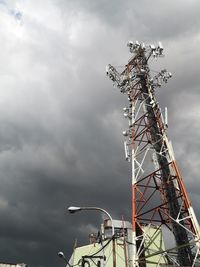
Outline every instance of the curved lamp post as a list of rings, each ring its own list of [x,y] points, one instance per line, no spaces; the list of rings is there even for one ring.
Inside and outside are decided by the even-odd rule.
[[[72,267],[68,261],[67,260],[63,252],[61,250],[59,253],[58,251],[58,256],[64,260],[67,265],[65,266],[68,267],[66,266]]]
[[[110,219],[112,228],[112,236],[114,236],[114,229],[113,220],[110,214],[105,210],[101,208],[97,207],[82,207],[70,206],[69,208],[68,206],[68,211],[73,214],[74,213],[84,210],[94,210],[99,211],[107,215],[108,218]]]

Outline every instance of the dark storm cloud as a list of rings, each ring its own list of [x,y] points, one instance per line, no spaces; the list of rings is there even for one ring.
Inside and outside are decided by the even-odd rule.
[[[97,1],[86,0],[84,1],[78,0],[74,2],[68,1],[66,5],[71,4],[71,8],[76,11],[83,10],[99,17],[102,22],[117,27],[120,31],[122,26],[123,31],[131,35],[135,31],[137,32],[137,36],[142,38],[144,41],[148,40],[155,41],[154,36],[163,40],[176,38],[185,34],[191,35],[194,33],[198,32],[200,21],[198,16],[198,12],[200,5],[198,1],[192,1],[188,3],[179,0],[175,2],[173,0],[160,2],[159,0],[152,2],[145,0],[137,2],[119,0],[115,1],[105,1],[107,0]]]
[[[181,1],[154,1],[153,5],[148,1],[80,1],[56,1],[46,0],[41,3],[22,1],[9,1],[5,4],[0,5],[1,64],[0,73],[0,168],[1,172],[0,203],[0,261],[25,262],[32,266],[63,266],[56,254],[60,250],[64,250],[69,258],[76,236],[80,242],[86,242],[87,234],[97,228],[102,216],[91,212],[69,216],[65,209],[70,205],[96,205],[110,211],[114,218],[130,219],[130,165],[124,161],[122,130],[127,127],[122,115],[122,109],[126,104],[126,100],[105,76],[105,65],[109,63],[116,65],[125,65],[130,55],[127,50],[126,41],[131,38],[147,42],[156,42],[162,39],[166,49],[166,57],[152,66],[166,68],[173,72],[173,79],[158,92],[162,107],[167,105],[169,109],[170,134],[178,160],[193,200],[197,204],[199,200],[197,192],[198,183],[199,119],[199,94],[198,90],[199,78],[198,72],[199,68],[199,2],[182,3]],[[20,21],[10,14],[11,9],[16,14],[22,14]]]

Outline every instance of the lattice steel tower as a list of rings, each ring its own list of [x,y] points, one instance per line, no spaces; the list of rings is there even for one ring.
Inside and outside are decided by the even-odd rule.
[[[119,88],[120,92],[127,95],[129,106],[124,108],[124,115],[128,120],[129,124],[128,129],[122,133],[127,139],[124,143],[126,160],[132,163],[132,239],[130,243],[130,266],[164,266],[168,265],[181,266],[199,266],[199,260],[200,236],[199,225],[190,201],[175,159],[172,145],[167,136],[167,112],[163,116],[155,95],[157,89],[163,83],[167,82],[171,75],[166,69],[162,70],[153,77],[149,65],[149,58],[163,57],[163,48],[161,43],[159,42],[158,46],[141,44],[137,41],[134,43],[129,40],[128,45],[132,56],[121,73],[115,67],[108,65],[106,69],[107,75],[113,82],[113,84]],[[156,248],[151,246],[152,240],[160,234],[160,245]]]

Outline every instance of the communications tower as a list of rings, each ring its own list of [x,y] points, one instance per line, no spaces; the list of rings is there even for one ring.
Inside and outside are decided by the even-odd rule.
[[[128,119],[128,125],[127,130],[122,133],[126,138],[124,144],[126,160],[132,163],[132,239],[129,243],[130,257],[129,262],[130,266],[200,266],[199,256],[200,242],[200,235],[199,226],[174,156],[172,145],[167,136],[167,109],[163,116],[156,97],[156,89],[160,87],[162,83],[166,83],[172,74],[165,69],[153,76],[149,64],[149,60],[163,56],[163,48],[160,42],[157,46],[136,42],[129,41],[128,46],[131,54],[131,58],[125,66],[123,70],[119,72],[115,67],[108,65],[106,69],[107,74],[119,91],[128,96],[128,106],[124,108],[124,117]],[[152,247],[153,239],[158,238],[159,235],[160,245]]]

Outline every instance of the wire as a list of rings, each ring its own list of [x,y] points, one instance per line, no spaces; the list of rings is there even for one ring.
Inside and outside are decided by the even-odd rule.
[[[89,256],[91,256],[92,257],[99,253],[100,252],[111,242],[113,238],[111,239],[103,246],[102,246],[100,250]]]
[[[98,254],[99,253],[106,247],[107,247],[110,242],[115,239],[117,238],[114,236],[112,238],[108,240],[108,241],[105,245],[101,247],[102,248],[98,250],[98,251],[91,255],[89,255],[91,258]],[[69,263],[69,267],[80,266],[80,262],[81,264],[82,259],[80,259],[77,264],[74,265],[70,265]]]

